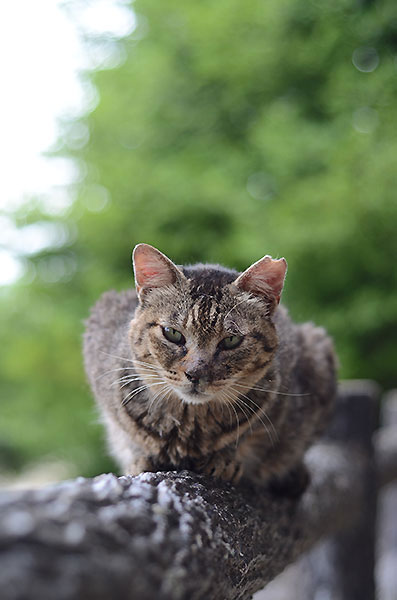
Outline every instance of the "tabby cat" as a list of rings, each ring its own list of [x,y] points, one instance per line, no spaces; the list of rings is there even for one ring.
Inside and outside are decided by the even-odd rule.
[[[112,291],[105,293],[92,310],[84,338],[85,367],[107,431],[110,449],[125,474],[137,474],[143,471],[188,469],[237,483],[242,476],[252,481],[279,482],[303,479],[302,459],[305,451],[325,425],[335,394],[335,357],[331,341],[323,329],[309,323],[295,325],[279,302],[287,267],[285,258],[276,260],[266,256],[241,273],[216,265],[177,266],[161,252],[146,243],[135,246],[133,255],[136,289],[118,293]]]

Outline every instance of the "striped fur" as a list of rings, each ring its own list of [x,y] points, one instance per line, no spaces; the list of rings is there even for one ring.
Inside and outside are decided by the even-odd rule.
[[[285,309],[269,296],[251,293],[235,284],[239,273],[217,265],[197,265],[177,268],[183,275],[156,288],[140,290],[139,301],[135,290],[105,293],[92,310],[84,338],[85,368],[107,430],[110,449],[125,474],[136,474],[145,470],[189,469],[236,482],[243,476],[249,479],[267,481],[284,476],[301,463],[304,452],[325,424],[335,393],[335,360],[332,344],[324,330],[309,323],[298,325],[292,323]],[[186,340],[184,345],[173,344],[164,337],[162,327],[171,327],[181,332]],[[222,339],[232,335],[243,336],[242,344],[228,351],[219,345]],[[195,374],[194,385],[185,373]]]

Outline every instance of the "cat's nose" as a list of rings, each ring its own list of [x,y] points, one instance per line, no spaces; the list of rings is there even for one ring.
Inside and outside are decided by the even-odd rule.
[[[200,370],[192,370],[194,369],[185,371],[185,375],[190,382],[194,384],[198,384],[201,378],[202,380],[203,376],[203,372]]]

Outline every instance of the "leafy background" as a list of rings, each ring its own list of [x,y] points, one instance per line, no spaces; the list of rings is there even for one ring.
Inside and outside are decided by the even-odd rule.
[[[131,248],[140,241],[154,244],[178,263],[212,261],[243,269],[266,253],[288,258],[289,270],[283,299],[296,320],[311,319],[327,327],[336,341],[342,378],[374,378],[386,389],[396,385],[397,293],[396,289],[397,145],[397,14],[394,1],[324,0],[203,0],[199,2],[138,0],[131,5],[138,27],[127,38],[87,37],[88,49],[113,57],[94,70],[81,73],[82,82],[96,91],[97,104],[80,119],[63,119],[54,156],[73,160],[75,179],[67,191],[71,200],[66,209],[53,212],[42,198],[32,198],[21,208],[7,215],[26,237],[33,228],[47,232],[47,247],[20,257],[26,273],[18,283],[0,289],[0,348],[0,467],[17,470],[48,456],[70,464],[72,474],[92,475],[114,467],[106,456],[102,432],[83,371],[80,345],[84,318],[99,295],[108,288],[122,289],[132,285]],[[68,1],[65,10],[78,11],[81,0]]]

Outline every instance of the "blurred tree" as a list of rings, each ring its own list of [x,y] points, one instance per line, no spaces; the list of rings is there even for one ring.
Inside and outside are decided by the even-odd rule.
[[[87,39],[88,47],[108,43],[124,60],[115,68],[83,73],[82,78],[96,87],[100,99],[95,109],[80,119],[63,121],[60,154],[73,160],[81,173],[71,191],[76,200],[64,214],[48,215],[39,200],[13,216],[20,226],[45,220],[62,224],[66,231],[65,241],[26,258],[28,277],[3,293],[1,310],[6,319],[0,334],[0,342],[7,351],[2,366],[2,416],[0,436],[18,448],[25,460],[51,452],[74,462],[82,473],[89,474],[105,469],[100,428],[92,424],[94,414],[82,371],[80,351],[81,322],[102,290],[131,286],[130,250],[140,240],[154,244],[178,262],[211,261],[243,268],[266,253],[288,258],[289,270],[284,300],[297,320],[312,319],[328,327],[336,341],[343,377],[370,377],[389,387],[396,384],[397,293],[395,259],[397,255],[395,190],[397,185],[396,90],[397,23],[394,0],[367,3],[349,0],[267,0],[188,3],[172,0],[165,6],[153,0],[137,0],[133,5],[137,19],[137,29],[125,40]],[[78,11],[79,0],[68,5]]]

